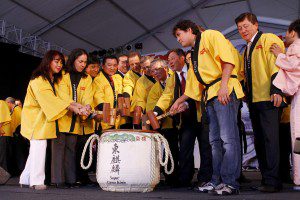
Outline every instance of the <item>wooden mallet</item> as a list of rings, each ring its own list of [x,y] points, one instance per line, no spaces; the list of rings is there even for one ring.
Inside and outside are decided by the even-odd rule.
[[[147,112],[148,120],[146,120],[145,124],[149,124],[147,125],[151,124],[151,127],[154,129],[152,130],[156,130],[160,128],[159,120],[160,120],[171,115],[171,114],[172,113],[168,112],[159,116],[156,116],[153,111],[149,111]]]
[[[134,110],[133,120],[133,124],[136,125],[140,125],[141,121],[142,113],[142,107],[138,106],[136,106]]]

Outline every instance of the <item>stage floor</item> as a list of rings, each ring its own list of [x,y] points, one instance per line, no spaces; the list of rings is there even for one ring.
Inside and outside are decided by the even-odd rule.
[[[245,176],[253,181],[250,183],[242,184],[240,195],[230,196],[213,196],[213,195],[197,193],[187,188],[171,188],[164,186],[156,188],[154,192],[146,193],[121,193],[105,192],[99,187],[86,187],[70,189],[62,189],[50,188],[44,191],[37,191],[27,188],[20,188],[18,184],[18,178],[13,178],[4,186],[0,186],[0,200],[71,200],[80,200],[87,199],[85,200],[122,199],[160,199],[199,199],[203,200],[210,199],[208,200],[219,199],[233,199],[256,200],[266,199],[271,200],[300,200],[300,191],[292,191],[292,185],[284,184],[284,189],[280,193],[268,194],[257,191],[252,188],[259,185],[260,176],[259,172],[244,172]]]

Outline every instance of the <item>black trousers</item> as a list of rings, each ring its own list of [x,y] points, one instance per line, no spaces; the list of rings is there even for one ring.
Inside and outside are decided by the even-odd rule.
[[[74,184],[76,181],[76,147],[77,135],[73,134],[63,133],[57,133],[57,138],[51,140],[51,182],[56,184],[65,183]]]
[[[76,153],[76,171],[77,181],[84,183],[88,182],[90,179],[88,174],[89,170],[86,170],[82,169],[80,164],[81,158],[82,153],[86,142],[90,136],[91,135],[79,135],[77,136]],[[84,159],[84,163],[86,164],[88,162],[89,154],[87,153]],[[95,159],[93,163],[97,162],[96,161]]]
[[[280,177],[282,181],[286,182],[290,182],[291,180],[290,170],[291,168],[290,161],[290,157],[292,150],[291,144],[291,140],[290,123],[280,123],[279,135],[280,155]]]
[[[11,161],[13,162],[12,170],[11,175],[16,176],[20,175],[23,170],[24,170],[28,155],[29,155],[29,148],[30,144],[29,141],[20,134],[20,127],[19,125],[15,132],[12,141],[12,156],[13,156]]]
[[[250,116],[252,123],[255,138],[254,142],[260,169],[262,176],[262,185],[269,185],[277,187],[281,187],[281,182],[279,174],[280,158],[279,135],[279,125],[282,109],[274,107],[271,102],[261,102],[257,103],[250,103],[249,106]]]
[[[212,176],[212,171],[213,173],[212,166],[212,153],[211,146],[209,142],[209,126],[208,122],[204,122],[202,119],[203,123],[199,123],[197,126],[197,135],[196,135],[198,142],[200,154],[200,168],[198,172],[197,177],[198,182],[208,182],[211,180]]]
[[[194,146],[197,133],[197,125],[195,124],[185,124],[179,131],[179,144],[180,148],[179,153],[179,171],[178,169],[179,175],[179,181],[181,185],[190,185],[193,178],[194,172],[194,154],[193,156],[194,150]]]
[[[5,171],[10,172],[11,167],[10,163],[11,157],[11,147],[12,137],[4,136],[0,136],[0,167],[2,167]]]
[[[174,128],[169,128],[171,129],[163,129],[159,131],[166,139],[168,141],[171,153],[173,157],[174,163],[174,170],[172,174],[168,175],[163,171],[164,177],[165,175],[166,183],[169,185],[176,184],[178,181],[178,169],[179,151],[178,141],[179,139],[179,134],[178,130]],[[169,160],[167,167],[168,165],[168,169],[170,169],[170,162]]]

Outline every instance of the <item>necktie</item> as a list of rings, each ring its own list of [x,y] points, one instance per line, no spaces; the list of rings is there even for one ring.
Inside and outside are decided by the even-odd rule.
[[[247,54],[247,59],[248,59],[251,46],[252,42],[249,42],[247,45],[247,53],[246,56]]]
[[[184,72],[182,72],[184,71],[180,72],[181,80],[181,89],[183,95],[185,91],[186,81],[184,77]]]

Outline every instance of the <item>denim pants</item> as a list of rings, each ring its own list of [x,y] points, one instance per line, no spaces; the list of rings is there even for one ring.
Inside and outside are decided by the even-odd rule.
[[[211,182],[216,185],[223,183],[231,186],[237,189],[239,188],[239,184],[237,181],[240,175],[241,165],[241,154],[239,134],[237,123],[237,117],[240,100],[237,99],[235,94],[233,91],[230,96],[230,101],[227,105],[223,105],[219,102],[217,98],[212,100],[207,103],[207,109],[209,121],[209,139],[212,149],[213,174]]]

